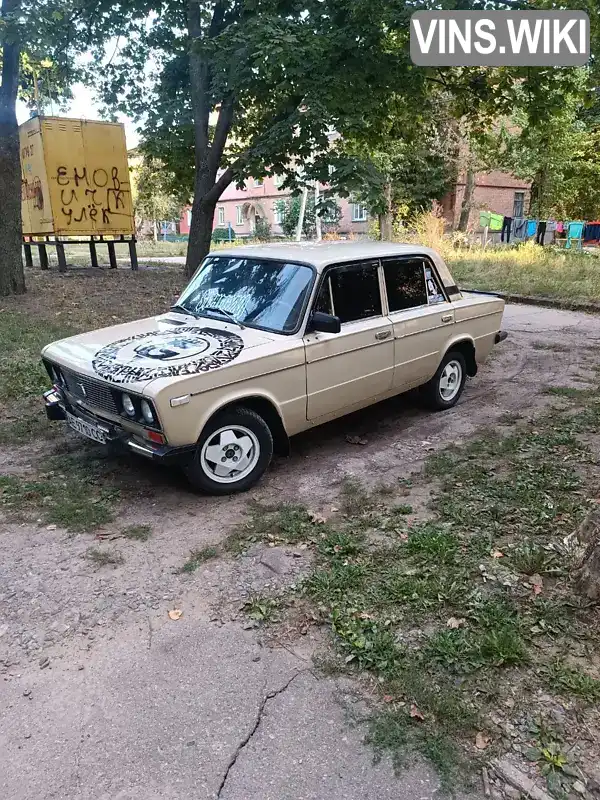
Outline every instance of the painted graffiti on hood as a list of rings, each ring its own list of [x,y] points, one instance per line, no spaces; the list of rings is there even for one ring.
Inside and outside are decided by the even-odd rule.
[[[107,345],[97,352],[93,361],[93,368],[103,379],[122,384],[200,373],[219,368],[238,357],[244,346],[243,339],[236,334],[222,330],[192,326],[184,326],[168,332],[152,331],[138,334]]]

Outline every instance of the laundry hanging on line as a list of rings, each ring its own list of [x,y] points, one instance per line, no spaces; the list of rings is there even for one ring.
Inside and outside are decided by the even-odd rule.
[[[583,233],[583,237],[584,243],[589,244],[600,244],[600,221],[594,221],[586,223]]]
[[[538,224],[537,220],[532,219],[528,219],[527,222],[526,233],[526,237],[529,238],[533,237],[536,233]]]

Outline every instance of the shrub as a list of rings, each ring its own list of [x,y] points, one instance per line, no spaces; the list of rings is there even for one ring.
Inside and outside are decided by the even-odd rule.
[[[212,241],[216,243],[219,242],[225,242],[230,240],[229,232],[229,228],[222,228],[218,227],[220,228],[215,228],[212,234]],[[235,231],[231,229],[231,241],[235,240],[236,236]]]

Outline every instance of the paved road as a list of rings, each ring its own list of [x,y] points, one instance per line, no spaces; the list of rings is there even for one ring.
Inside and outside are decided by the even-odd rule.
[[[199,500],[178,487],[159,493],[160,475],[152,472],[153,507],[136,508],[136,521],[152,521],[156,533],[147,545],[127,543],[125,566],[98,573],[81,557],[90,540],[0,522],[0,754],[0,797],[5,800],[186,800],[429,800],[439,787],[431,769],[418,764],[396,779],[388,762],[373,765],[372,753],[363,743],[365,726],[348,724],[364,712],[350,684],[317,677],[304,651],[262,647],[255,630],[244,630],[239,621],[214,620],[209,602],[228,579],[227,565],[207,566],[183,581],[171,568],[180,565],[191,547],[226,534],[222,521],[239,512],[241,500]],[[569,312],[513,305],[507,309],[505,324],[511,335],[491,364],[477,378],[454,413],[432,416],[417,410],[399,414],[397,407],[389,404],[352,422],[370,437],[366,448],[348,446],[339,427],[327,427],[300,442],[297,455],[267,478],[259,495],[311,499],[346,472],[394,475],[423,458],[423,438],[439,447],[512,409],[529,410],[549,399],[539,392],[545,384],[584,381],[598,359],[585,348],[600,346],[600,318]],[[186,613],[175,623],[166,614],[174,599]],[[572,347],[569,353],[540,347],[539,342]],[[84,626],[65,616],[69,611],[86,620]],[[42,669],[38,660],[48,655],[51,663]],[[50,622],[68,619],[62,629]],[[151,604],[144,593],[154,588]],[[140,598],[125,606],[124,597]]]

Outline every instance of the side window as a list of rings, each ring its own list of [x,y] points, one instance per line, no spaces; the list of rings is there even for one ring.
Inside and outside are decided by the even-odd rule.
[[[342,323],[355,321],[382,315],[382,310],[377,263],[366,263],[332,269],[329,275],[333,305],[333,313],[340,318]],[[327,281],[322,287],[327,287]]]
[[[325,313],[332,315],[334,313],[331,301],[331,293],[330,278],[328,275],[322,284],[314,306],[314,311]]]
[[[428,304],[428,298],[425,280],[424,263],[422,258],[406,258],[383,261],[383,265],[390,312],[409,309]]]
[[[428,300],[429,304],[433,304],[447,302],[440,284],[433,270],[429,264],[425,261],[425,277]]]

